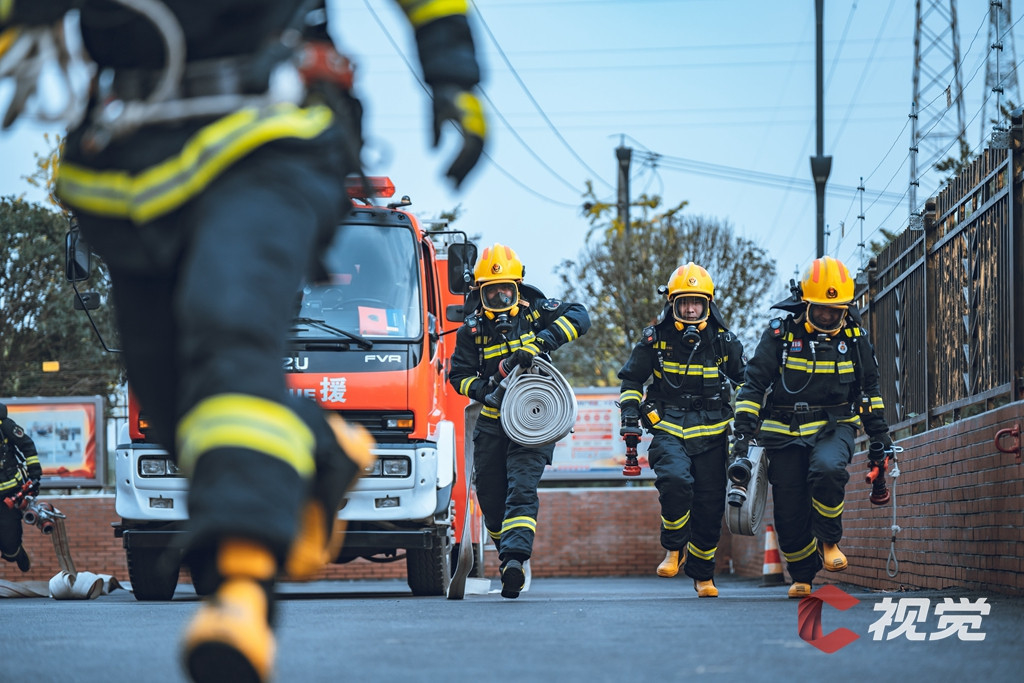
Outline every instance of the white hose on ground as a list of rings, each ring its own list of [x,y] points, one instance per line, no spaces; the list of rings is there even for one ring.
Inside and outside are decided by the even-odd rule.
[[[535,358],[530,369],[516,368],[509,378],[509,384],[501,404],[501,424],[509,438],[522,445],[533,446],[555,443],[571,432],[575,424],[578,410],[578,405],[572,388],[564,377],[553,364],[541,358]]]

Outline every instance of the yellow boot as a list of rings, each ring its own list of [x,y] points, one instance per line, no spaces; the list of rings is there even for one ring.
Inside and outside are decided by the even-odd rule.
[[[694,580],[694,586],[699,598],[711,598],[718,597],[719,592],[712,579],[704,580]]]
[[[798,582],[794,582],[790,587],[788,591],[788,598],[800,599],[809,596],[812,590],[812,587],[810,583]]]
[[[829,571],[836,572],[845,570],[848,566],[848,562],[846,556],[842,553],[837,544],[825,543],[821,543],[824,568]]]
[[[680,551],[669,550],[664,559],[657,568],[656,572],[658,576],[665,577],[672,577],[676,576],[685,563],[687,557],[685,548]]]
[[[342,546],[347,522],[338,519],[336,509],[329,514],[319,500],[308,500],[302,512],[299,531],[285,561],[285,570],[289,578],[297,580],[309,580],[336,558]],[[348,425],[338,414],[330,413],[326,417],[337,441],[347,456],[358,468],[349,486],[353,486],[365,469],[372,465],[376,458],[372,451],[374,441],[371,435],[359,425]]]
[[[201,683],[241,682],[262,683],[270,679],[275,653],[275,640],[268,620],[269,600],[268,595],[269,587],[277,571],[277,563],[269,550],[255,542],[239,539],[223,541],[218,551],[217,564],[224,581],[212,596],[205,602],[186,629],[183,648],[185,665],[192,680]]]

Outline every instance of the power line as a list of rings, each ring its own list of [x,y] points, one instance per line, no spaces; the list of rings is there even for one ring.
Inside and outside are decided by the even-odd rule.
[[[402,61],[406,62],[406,67],[430,98],[433,99],[433,94],[430,89],[420,76],[413,64],[398,45],[394,38],[368,0],[362,0],[389,42]],[[481,156],[506,177],[536,197],[550,203],[565,207],[574,207],[578,205],[558,201],[546,196],[523,182],[513,174],[507,171],[491,156],[484,151]]]
[[[470,0],[477,18],[486,31],[513,76],[533,105],[555,135],[577,161],[595,178],[611,188],[610,184],[585,162],[558,130],[551,121],[522,79],[497,40],[476,4],[474,0]]]

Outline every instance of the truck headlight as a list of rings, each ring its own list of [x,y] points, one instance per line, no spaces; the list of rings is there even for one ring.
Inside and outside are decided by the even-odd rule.
[[[146,456],[140,457],[138,467],[140,476],[145,477],[161,477],[168,476],[177,477],[182,475],[180,469],[168,456]]]

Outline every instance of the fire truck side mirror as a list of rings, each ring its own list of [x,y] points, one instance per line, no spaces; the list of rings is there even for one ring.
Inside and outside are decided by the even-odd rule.
[[[68,282],[80,282],[89,279],[91,272],[91,256],[89,246],[81,236],[79,229],[75,224],[66,235],[66,253],[65,276]]]
[[[447,321],[457,323],[463,323],[465,319],[465,309],[464,305],[458,304],[451,304],[446,307],[445,316]]]
[[[473,282],[472,272],[477,258],[477,249],[475,244],[471,242],[453,243],[448,246],[448,283],[449,291],[454,294],[464,294],[468,292]]]

